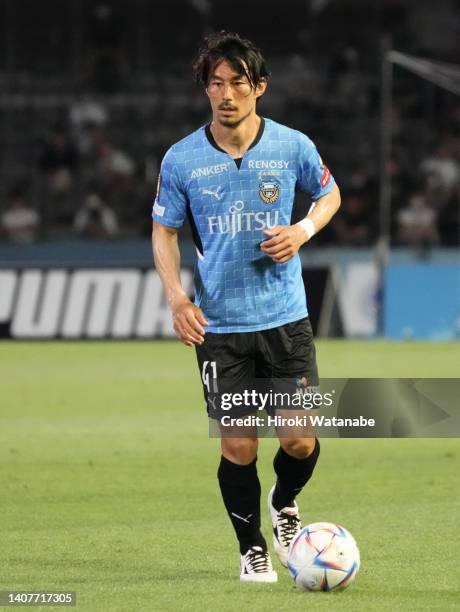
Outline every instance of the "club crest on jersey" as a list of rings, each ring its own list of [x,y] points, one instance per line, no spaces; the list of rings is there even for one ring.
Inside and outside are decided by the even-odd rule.
[[[259,195],[263,202],[267,204],[274,203],[278,198],[280,194],[280,187],[278,181],[271,179],[273,180],[264,180],[260,182],[259,187]]]

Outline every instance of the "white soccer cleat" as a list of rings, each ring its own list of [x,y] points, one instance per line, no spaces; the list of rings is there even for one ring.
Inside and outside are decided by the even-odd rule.
[[[245,554],[240,556],[240,580],[247,582],[277,582],[277,572],[273,570],[269,552],[264,552],[260,546],[253,546]]]
[[[278,512],[272,505],[272,501],[275,484],[270,491],[268,497],[268,505],[271,517],[273,530],[273,542],[275,551],[282,565],[287,566],[288,549],[292,540],[301,530],[301,524],[298,507],[295,501],[293,507],[285,507]]]

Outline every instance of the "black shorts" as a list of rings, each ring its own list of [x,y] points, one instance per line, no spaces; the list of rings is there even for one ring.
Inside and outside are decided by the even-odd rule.
[[[196,348],[197,359],[209,418],[219,419],[230,410],[233,417],[254,413],[258,408],[245,402],[222,409],[221,399],[223,394],[240,394],[247,390],[283,389],[287,386],[301,387],[303,392],[306,388],[317,387],[319,383],[313,334],[309,317],[278,327],[260,331],[232,333],[206,333],[204,343]],[[270,406],[265,406],[268,413]]]

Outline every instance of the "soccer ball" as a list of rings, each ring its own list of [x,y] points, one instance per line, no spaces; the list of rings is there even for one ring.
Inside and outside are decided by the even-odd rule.
[[[330,591],[342,589],[349,585],[354,579],[360,567],[360,554],[356,543],[352,535],[345,529],[339,525],[325,522],[317,522],[304,527],[291,542],[288,554],[288,569],[296,584],[304,591]]]

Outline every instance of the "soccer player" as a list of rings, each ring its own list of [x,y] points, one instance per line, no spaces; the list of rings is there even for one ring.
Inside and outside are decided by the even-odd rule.
[[[195,346],[209,417],[217,418],[220,413],[213,400],[217,389],[230,388],[233,380],[242,389],[255,379],[294,378],[318,385],[315,350],[302,279],[298,249],[327,224],[340,206],[339,189],[312,142],[306,135],[257,114],[257,101],[267,89],[269,75],[261,52],[253,43],[233,33],[220,32],[207,37],[193,67],[196,80],[203,86],[211,106],[212,120],[170,148],[163,159],[153,211],[153,247],[156,269],[160,275],[171,311],[176,335],[186,346]],[[225,507],[235,530],[240,550],[240,580],[274,583],[277,579],[260,526],[260,486],[256,466],[258,441],[255,429],[247,435],[221,437],[221,454],[218,479]],[[276,482],[269,494],[268,502],[273,528],[274,548],[282,564],[286,566],[289,543],[301,527],[296,497],[311,477],[319,454],[319,442],[314,435],[279,437],[280,446],[274,459]],[[187,216],[191,225],[198,258],[195,273],[195,303],[191,302],[181,286],[177,232]],[[295,189],[305,192],[314,202],[306,218],[296,224],[290,224]],[[233,414],[245,414],[236,405]]]

